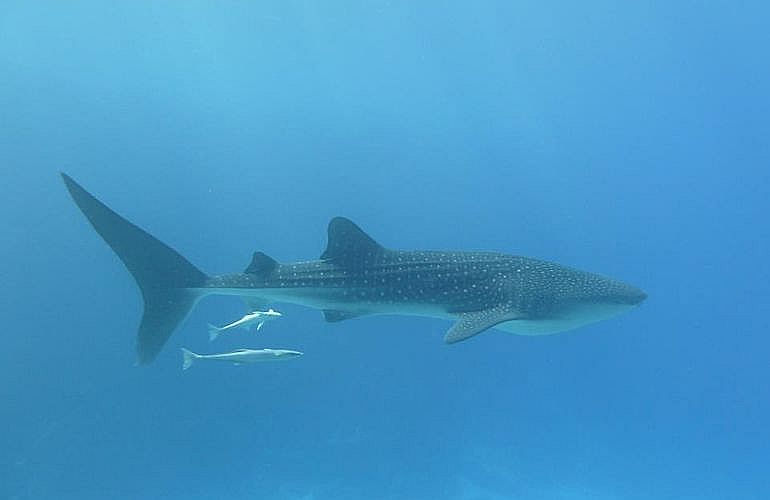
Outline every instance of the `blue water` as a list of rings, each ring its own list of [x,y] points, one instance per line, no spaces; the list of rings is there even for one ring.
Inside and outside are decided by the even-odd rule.
[[[763,2],[455,2],[386,0],[295,2],[4,2],[0,8],[0,195],[2,348],[0,354],[0,499],[459,499],[762,499],[770,497],[770,449],[768,208],[770,151],[769,11]],[[163,240],[208,273],[240,271],[257,249],[283,261],[317,258],[325,246],[326,224],[335,214],[349,216],[385,246],[408,249],[494,250],[542,258],[624,280],[645,289],[651,298],[630,313],[568,333],[536,338],[489,332],[450,348],[441,342],[449,321],[409,317],[369,317],[329,325],[313,310],[280,304],[284,317],[254,336],[242,332],[208,345],[205,324],[237,320],[244,310],[235,298],[215,297],[202,301],[152,365],[134,368],[134,337],[143,304],[131,277],[70,200],[57,172],[66,171],[110,206]],[[203,365],[181,372],[180,346],[204,352],[242,347],[288,347],[306,352],[297,362],[243,367]]]

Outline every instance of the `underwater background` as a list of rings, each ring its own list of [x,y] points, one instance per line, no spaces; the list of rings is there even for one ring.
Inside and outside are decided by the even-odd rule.
[[[49,2],[5,1],[0,4],[0,208],[3,347],[0,351],[0,499],[201,498],[254,499],[762,499],[770,497],[768,187],[770,156],[770,11],[764,2],[291,1]],[[447,320],[382,315],[329,324],[314,310],[277,303],[284,316],[256,334],[241,332],[209,344],[205,326],[240,319],[244,305],[232,296],[202,300],[151,366],[134,367],[134,338],[143,303],[131,276],[74,205],[58,175],[65,171],[112,208],[173,247],[208,274],[242,271],[256,249],[283,261],[316,259],[325,247],[327,222],[334,215],[348,216],[386,247],[406,249],[492,250],[541,258],[630,282],[650,294],[643,306],[610,320],[553,336],[523,337],[492,330],[453,347],[442,344]],[[240,367],[204,363],[182,372],[181,346],[205,353],[244,347],[285,347],[306,353],[299,361]]]

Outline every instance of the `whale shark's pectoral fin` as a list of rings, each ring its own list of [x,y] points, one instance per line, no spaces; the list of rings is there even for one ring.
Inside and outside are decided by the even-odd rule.
[[[451,344],[465,340],[494,326],[500,323],[517,319],[521,319],[521,315],[511,310],[507,307],[500,306],[494,308],[478,311],[461,313],[458,320],[446,333],[444,340],[447,344]]]

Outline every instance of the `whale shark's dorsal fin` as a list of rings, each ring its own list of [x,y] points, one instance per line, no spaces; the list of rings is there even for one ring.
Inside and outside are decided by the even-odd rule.
[[[251,262],[244,272],[250,274],[261,275],[265,275],[273,271],[278,266],[278,262],[262,252],[254,252]]]
[[[335,217],[330,222],[328,228],[328,240],[327,247],[321,256],[321,260],[332,260],[339,264],[360,263],[367,262],[380,255],[385,249],[349,219],[342,217]]]

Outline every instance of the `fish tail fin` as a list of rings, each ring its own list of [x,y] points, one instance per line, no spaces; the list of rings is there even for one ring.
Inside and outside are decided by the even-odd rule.
[[[150,363],[158,354],[167,340],[185,318],[202,294],[194,290],[205,285],[208,277],[173,249],[113,211],[94,197],[68,176],[62,172],[63,180],[72,198],[97,232],[114,251],[134,278],[142,293],[144,301],[144,311],[137,335],[137,348],[138,364]]]
[[[196,358],[201,356],[185,348],[181,348],[183,356],[183,361],[182,370],[186,370],[190,368]]]
[[[209,342],[213,341],[217,338],[220,333],[222,329],[211,324],[208,324]]]

